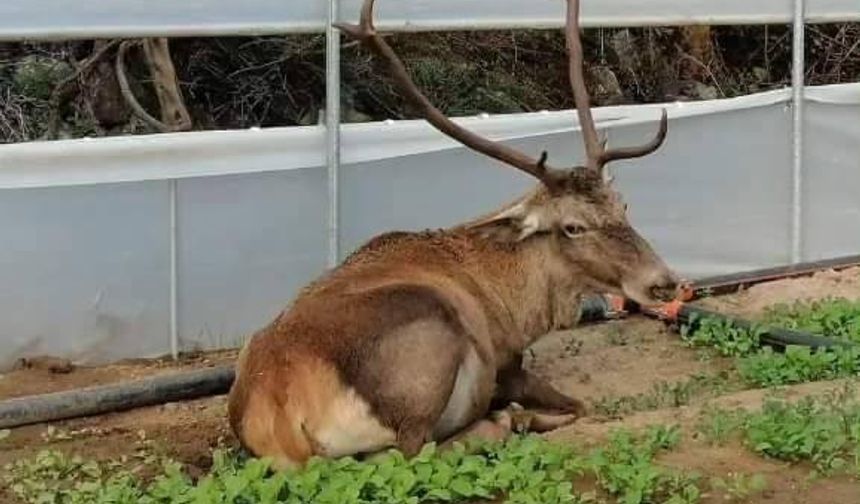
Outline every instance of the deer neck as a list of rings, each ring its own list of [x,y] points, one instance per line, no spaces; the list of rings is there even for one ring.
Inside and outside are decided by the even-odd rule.
[[[571,327],[576,323],[579,311],[579,301],[586,286],[573,275],[553,249],[552,238],[536,238],[513,246],[502,251],[498,250],[490,256],[485,255],[487,250],[473,263],[481,270],[476,279],[494,302],[497,312],[502,315],[499,319],[505,321],[503,329],[492,335],[497,349],[504,353],[519,353],[541,336],[553,331]]]
[[[527,345],[551,331],[566,329],[576,324],[578,317],[580,300],[586,287],[583,282],[577,281],[577,276],[571,273],[569,267],[554,249],[556,245],[551,238],[539,238],[523,244],[518,251],[523,278],[517,280],[520,288],[511,290],[513,306],[518,307],[521,332]]]

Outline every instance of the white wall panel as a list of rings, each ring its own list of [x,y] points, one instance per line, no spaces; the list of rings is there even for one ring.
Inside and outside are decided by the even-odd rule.
[[[185,350],[200,348],[220,348],[238,345],[249,332],[264,326],[286,306],[296,291],[322,271],[326,263],[326,201],[325,168],[320,167],[279,172],[184,179],[178,182],[179,324],[180,347]]]
[[[806,131],[803,162],[804,191],[802,201],[804,260],[827,259],[835,256],[857,254],[860,249],[860,86],[850,87],[835,86],[811,90],[805,114]]]
[[[0,305],[0,370],[19,356],[49,353],[91,362],[163,354],[169,351],[169,179],[178,179],[178,314],[181,349],[212,348],[235,342],[268,322],[304,284],[324,271],[326,256],[327,191],[320,128],[288,128],[262,131],[207,132],[87,141],[67,141],[1,146],[0,155]],[[618,186],[629,203],[633,222],[680,273],[692,278],[787,263],[791,206],[790,92],[784,90],[728,100],[667,105],[670,121],[667,143],[651,157],[613,164]],[[529,178],[463,148],[420,120],[343,126],[340,234],[345,254],[380,231],[446,226],[499,206],[533,184]],[[860,245],[860,84],[808,89],[803,209],[804,259],[820,259],[855,253]],[[574,112],[558,112],[456,119],[467,127],[536,154],[546,148],[555,164],[573,163],[582,156]],[[639,143],[654,133],[660,105],[595,109],[598,127],[609,131],[612,145]]]
[[[167,182],[160,182],[14,190],[0,190],[0,227],[3,231],[0,250],[0,369],[11,365],[17,357],[48,354],[66,356],[83,362],[102,361],[134,356],[155,356],[169,353],[169,279]]]

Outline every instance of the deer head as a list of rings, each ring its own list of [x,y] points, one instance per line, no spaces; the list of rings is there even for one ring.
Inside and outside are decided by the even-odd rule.
[[[590,291],[623,294],[641,304],[647,305],[670,300],[676,295],[679,280],[628,222],[626,205],[605,174],[605,166],[612,161],[642,157],[654,152],[662,145],[667,133],[667,115],[664,109],[657,134],[647,145],[607,150],[606,141],[599,138],[590,109],[590,101],[583,74],[583,52],[580,38],[579,0],[567,0],[566,38],[569,57],[569,77],[586,151],[586,163],[568,168],[550,167],[547,151],[535,158],[502,144],[482,137],[452,122],[426,98],[413,82],[401,60],[373,27],[374,0],[365,0],[359,25],[337,24],[338,28],[352,38],[359,41],[384,61],[399,90],[430,124],[443,133],[472,149],[535,177],[541,182],[534,191],[496,213],[462,226],[489,239],[517,244],[544,239],[555,256],[563,260],[567,272]]]

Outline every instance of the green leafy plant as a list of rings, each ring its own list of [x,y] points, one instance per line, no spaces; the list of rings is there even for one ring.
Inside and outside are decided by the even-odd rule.
[[[856,401],[852,387],[847,387],[818,398],[808,397],[794,403],[779,399],[771,399],[765,402],[762,410],[747,417],[744,424],[744,434],[747,445],[757,452],[773,458],[789,461],[810,461],[823,473],[844,470],[853,462],[857,462],[857,450],[860,445],[860,404]]]
[[[749,355],[755,351],[759,346],[760,337],[764,330],[762,326],[757,325],[749,329],[736,326],[729,320],[712,317],[703,317],[694,314],[688,323],[681,327],[681,337],[689,345],[695,347],[714,347],[722,357],[737,357]]]
[[[129,467],[128,460],[102,462],[86,461],[51,451],[42,452],[34,460],[22,460],[7,466],[3,481],[20,500],[27,503],[80,504],[181,504],[214,503],[233,504],[372,503],[389,504],[433,502],[470,502],[501,499],[514,504],[596,502],[597,495],[576,495],[571,481],[588,473],[597,476],[602,489],[629,504],[663,503],[686,504],[697,502],[700,494],[696,477],[660,467],[652,461],[657,453],[678,445],[680,433],[676,427],[652,427],[639,436],[625,431],[615,432],[607,446],[593,450],[589,456],[578,455],[568,446],[553,444],[536,436],[516,436],[503,443],[476,443],[466,447],[458,444],[451,450],[439,451],[430,443],[415,457],[408,459],[395,450],[362,462],[349,457],[335,460],[313,459],[301,470],[274,473],[265,459],[243,459],[227,449],[214,451],[212,468],[205,476],[194,480],[187,475],[182,465],[167,458],[140,456],[137,467]],[[151,476],[145,480],[139,476],[143,466]]]
[[[789,304],[779,304],[769,308],[765,315],[765,322],[777,326],[819,334],[826,336],[860,343],[860,301],[829,297],[819,300],[811,300],[799,301]]]
[[[860,403],[856,399],[853,386],[847,383],[843,388],[815,397],[807,397],[795,402],[790,402],[777,396],[767,398],[760,411],[751,412],[740,409],[731,411],[718,408],[711,408],[705,411],[697,427],[699,432],[710,442],[721,444],[736,435],[754,452],[770,458],[791,462],[808,462],[813,464],[818,472],[826,474],[848,471],[853,465],[856,471],[860,470]],[[738,481],[736,486],[750,488]],[[732,486],[731,482],[723,480],[724,485]]]
[[[476,446],[472,452],[460,445],[451,451],[437,452],[434,445],[428,445],[417,457],[407,460],[398,452],[392,451],[365,463],[349,458],[334,460],[313,459],[303,470],[294,472],[271,472],[267,461],[262,459],[243,460],[225,451],[215,451],[210,473],[194,482],[183,471],[181,465],[166,459],[160,461],[160,472],[146,485],[129,471],[115,466],[66,457],[56,452],[43,452],[33,461],[20,461],[8,467],[6,482],[18,498],[29,503],[140,503],[144,504],[223,503],[383,503],[456,502],[504,496],[511,503],[565,503],[574,501],[571,479],[583,468],[582,461],[567,448],[551,444],[536,437],[515,437],[503,444]]]
[[[643,436],[637,436],[629,431],[621,430],[612,433],[606,446],[597,449],[589,456],[587,466],[593,473],[602,489],[615,496],[624,504],[640,504],[656,502],[690,503],[698,502],[700,494],[697,484],[698,477],[670,471],[653,463],[655,456],[661,451],[671,449],[679,443],[680,433],[677,427],[651,426]]]
[[[860,370],[860,348],[839,347],[828,350],[813,350],[808,347],[788,346],[784,353],[777,353],[769,348],[764,348],[757,353],[740,359],[737,365],[740,374],[744,381],[751,385],[765,387],[841,378],[857,375]]]
[[[706,317],[694,318],[681,328],[682,338],[691,346],[712,348],[724,357],[736,357],[736,366],[743,381],[750,386],[767,387],[848,377],[860,374],[860,349],[849,346],[815,350],[800,346],[790,346],[782,353],[775,352],[769,347],[759,348],[759,340],[767,325],[785,327],[821,333],[825,335],[845,339],[860,338],[857,333],[860,322],[860,303],[837,299],[830,299],[822,301],[800,302],[790,305],[777,305],[769,309],[763,323],[757,323],[749,327],[739,327],[728,320]]]

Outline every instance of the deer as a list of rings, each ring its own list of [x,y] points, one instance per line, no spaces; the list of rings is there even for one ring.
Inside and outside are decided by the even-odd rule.
[[[569,425],[588,413],[584,402],[557,390],[550,382],[523,368],[523,352],[544,335],[576,326],[582,297],[591,294],[620,294],[644,306],[655,306],[675,299],[681,281],[628,221],[628,208],[604,170],[611,161],[640,158],[657,151],[667,137],[668,119],[664,108],[656,136],[644,145],[611,149],[598,137],[584,77],[578,0],[568,0],[565,30],[571,87],[585,147],[586,162],[570,168],[551,167],[546,151],[536,158],[459,126],[428,101],[413,81],[403,63],[373,25],[375,0],[364,0],[359,24],[339,23],[334,26],[382,60],[399,91],[434,128],[468,148],[538,179],[534,188],[495,211],[443,229],[424,231],[392,231],[373,237],[297,293],[287,307],[246,341],[235,363],[236,377],[228,395],[228,422],[243,448],[253,456],[268,459],[279,469],[302,467],[310,458],[364,457],[395,450],[410,458],[430,442],[444,446],[473,437],[502,438],[517,430],[543,432]]]

